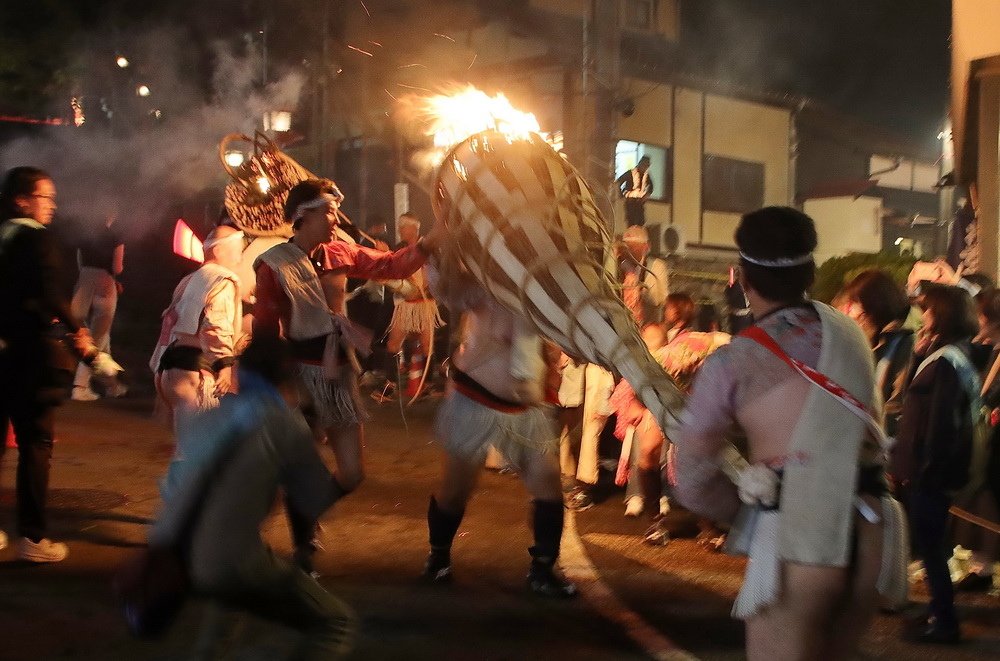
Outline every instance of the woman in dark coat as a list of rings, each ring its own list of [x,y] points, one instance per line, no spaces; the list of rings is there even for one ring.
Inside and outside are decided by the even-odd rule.
[[[923,325],[915,348],[914,371],[903,401],[896,446],[893,451],[893,474],[909,511],[913,547],[922,556],[931,597],[928,617],[915,623],[907,637],[917,642],[954,644],[960,640],[960,630],[954,603],[954,592],[947,563],[950,544],[947,527],[952,493],[964,487],[968,481],[972,447],[973,423],[972,406],[978,400],[979,379],[969,359],[969,341],[978,331],[972,300],[968,293],[956,287],[933,285],[922,295]]]

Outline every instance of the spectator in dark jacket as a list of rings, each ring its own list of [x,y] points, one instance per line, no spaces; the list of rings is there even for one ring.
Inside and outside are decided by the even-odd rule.
[[[951,494],[967,484],[971,455],[973,428],[972,404],[978,394],[979,382],[968,356],[970,340],[978,330],[972,301],[967,292],[956,287],[933,284],[922,294],[923,324],[915,349],[914,373],[905,395],[893,457],[893,474],[904,495],[910,517],[913,545],[923,559],[931,600],[927,618],[918,622],[908,634],[913,641],[935,643],[957,643],[960,637],[959,624],[954,605],[954,594],[947,562],[949,542],[947,525]]]
[[[58,337],[53,320],[57,320],[71,335],[71,346],[78,356],[92,360],[97,351],[87,329],[72,315],[68,298],[60,289],[62,267],[58,248],[48,231],[56,206],[56,188],[50,175],[34,167],[17,167],[9,171],[0,186],[0,433],[4,437],[9,421],[13,426],[18,445],[17,496],[18,555],[21,559],[31,562],[59,562],[67,556],[67,545],[47,539],[46,499],[54,433],[55,406],[61,402],[71,381],[75,359]],[[6,544],[5,536],[0,533],[0,548]],[[6,444],[0,442],[0,458]]]

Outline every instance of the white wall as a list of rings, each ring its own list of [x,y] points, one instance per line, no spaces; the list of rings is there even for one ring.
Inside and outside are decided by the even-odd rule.
[[[881,250],[882,243],[881,222],[882,212],[881,199],[872,197],[861,197],[857,199],[849,196],[808,200],[804,204],[804,212],[815,220],[818,237],[818,247],[816,253],[817,266],[831,257],[853,252],[877,253]]]

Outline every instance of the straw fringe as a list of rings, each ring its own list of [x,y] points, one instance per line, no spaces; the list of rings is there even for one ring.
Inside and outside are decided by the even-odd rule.
[[[342,370],[340,376],[336,381],[325,378],[322,365],[300,364],[299,373],[303,385],[310,397],[316,412],[318,424],[324,429],[334,426],[358,424],[368,418],[361,404],[354,375],[350,370]]]
[[[424,333],[443,326],[444,322],[440,315],[436,301],[422,301],[414,302],[402,301],[396,303],[390,325],[391,329],[400,329],[405,333]]]

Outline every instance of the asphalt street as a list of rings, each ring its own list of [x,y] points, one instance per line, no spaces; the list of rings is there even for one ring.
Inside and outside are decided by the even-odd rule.
[[[681,659],[742,659],[743,627],[728,616],[743,573],[743,561],[701,549],[689,539],[675,539],[665,547],[645,547],[639,538],[646,521],[624,518],[620,493],[610,492],[595,508],[568,516],[563,558],[564,569],[579,581],[583,594],[574,601],[551,602],[526,592],[529,498],[515,475],[487,472],[468,510],[453,551],[455,582],[449,586],[427,586],[417,580],[428,548],[425,518],[428,497],[438,478],[439,452],[428,434],[434,407],[432,401],[407,410],[405,420],[396,404],[372,405],[366,445],[367,479],[360,489],[337,505],[323,520],[324,552],[316,559],[322,585],[354,606],[362,621],[354,659],[572,659],[576,660]],[[204,604],[192,602],[166,638],[141,642],[129,637],[110,591],[110,577],[123,558],[141,545],[159,504],[157,486],[173,448],[169,433],[150,416],[150,399],[131,397],[90,403],[69,402],[59,410],[51,484],[52,537],[70,543],[69,560],[56,565],[31,565],[17,561],[11,548],[0,552],[0,659],[184,659],[191,650],[203,616]],[[863,644],[865,659],[994,659],[1000,657],[1000,599],[981,593],[959,597],[967,641],[955,648],[916,647],[899,641],[902,617],[881,615]],[[293,636],[278,625],[234,615],[237,627],[227,659],[281,659]],[[0,525],[11,533],[15,450],[9,450],[0,475]],[[288,552],[288,534],[283,513],[278,509],[265,525],[264,536],[279,551]],[[918,606],[927,596],[918,585],[911,596]],[[683,527],[684,513],[674,513],[676,524]]]

